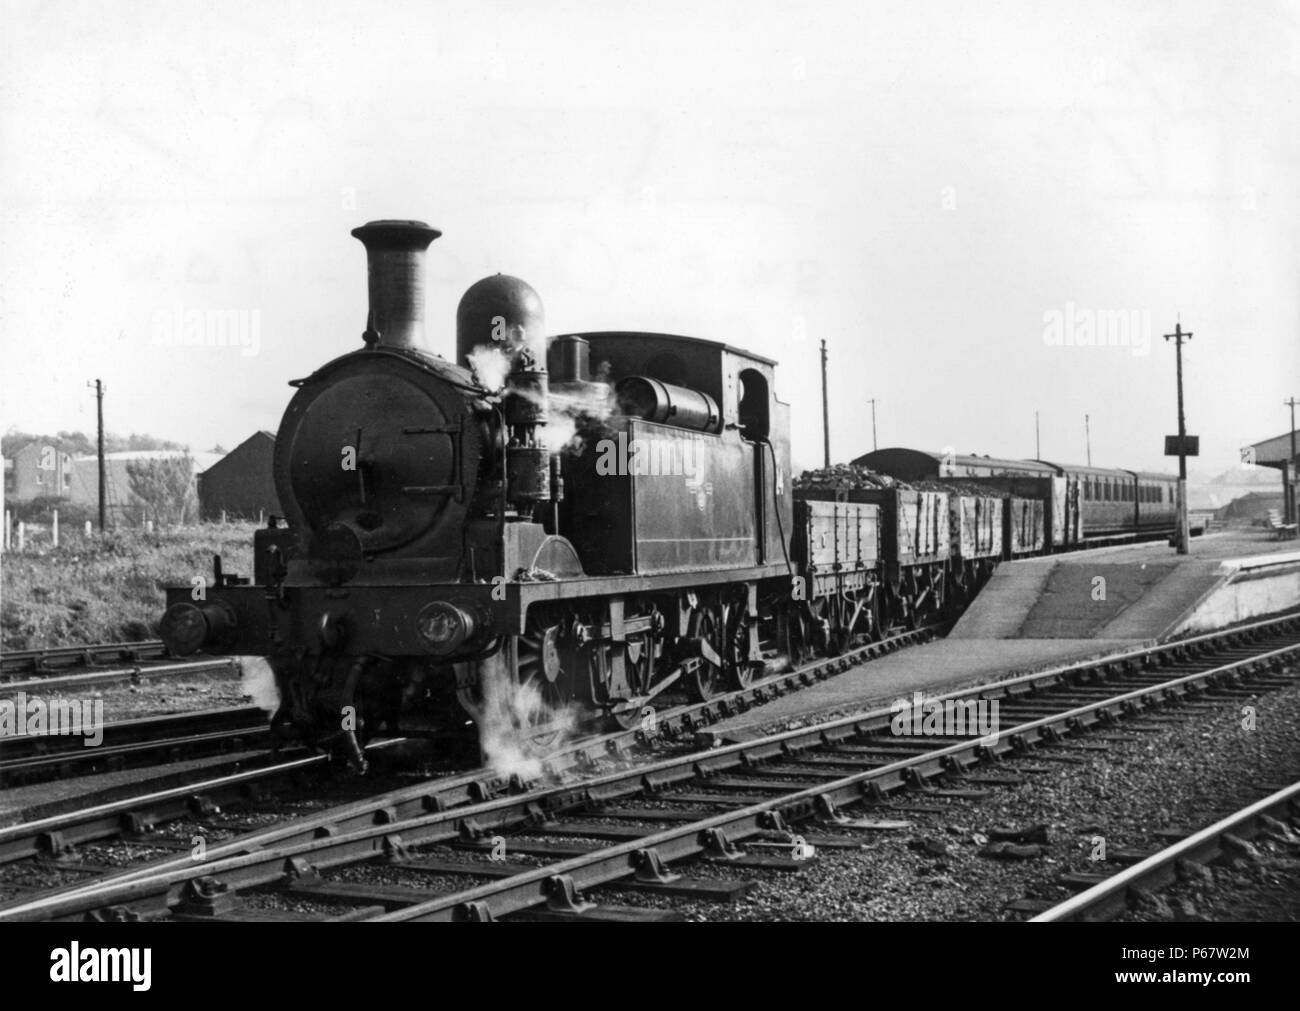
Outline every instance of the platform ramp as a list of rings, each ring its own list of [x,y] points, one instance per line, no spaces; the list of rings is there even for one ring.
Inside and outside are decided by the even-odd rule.
[[[1180,559],[1107,561],[1094,557],[1014,562],[1000,567],[949,636],[956,639],[1014,638],[1047,639],[1091,639],[1159,641],[1208,595],[1227,582],[1231,575],[1219,560]]]
[[[1241,535],[1197,542],[1191,555],[1178,557],[1162,546],[1148,545],[1002,563],[948,636],[955,640],[1016,639],[1089,639],[1152,642],[1218,628],[1300,606],[1300,554],[1284,545],[1265,545]]]

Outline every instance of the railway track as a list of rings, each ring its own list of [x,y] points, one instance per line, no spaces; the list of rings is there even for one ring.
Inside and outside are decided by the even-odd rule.
[[[123,798],[116,788],[108,795],[87,798],[79,811],[61,812],[0,830],[0,865],[22,858],[65,854],[76,844],[134,834],[140,826],[154,827],[237,800],[251,792],[264,792],[307,766],[294,762],[273,764],[258,770],[239,769],[230,774],[181,786],[171,784]],[[863,646],[838,657],[824,659],[787,673],[770,676],[743,690],[728,693],[705,702],[667,708],[656,714],[652,726],[655,741],[692,743],[695,735],[717,721],[815,683],[860,663],[932,637],[945,626],[930,626]],[[572,770],[592,767],[604,755],[622,756],[650,741],[646,725],[624,731],[581,739],[549,751],[543,764],[546,775],[562,775]],[[440,781],[438,803],[457,804],[522,788],[511,776],[483,769]],[[381,797],[379,804],[403,804],[411,790]],[[325,766],[326,756],[311,756],[311,766]],[[385,740],[371,747],[387,749],[401,741]],[[426,791],[420,787],[411,795],[422,796]],[[548,736],[544,727],[538,736]]]
[[[603,756],[594,744],[572,750],[529,783],[516,778],[501,795],[481,775],[426,782],[233,839],[208,849],[203,861],[177,857],[44,896],[23,897],[0,908],[0,920],[107,918],[254,919],[270,915],[241,907],[237,891],[275,886],[281,896],[354,906],[337,918],[394,920],[487,919],[511,915],[628,919],[642,914],[616,907],[591,907],[581,893],[600,886],[712,897],[729,889],[681,875],[672,868],[701,857],[731,869],[797,870],[807,866],[818,847],[858,846],[883,826],[880,803],[908,787],[963,792],[998,780],[976,766],[1030,756],[1099,725],[1174,718],[1177,704],[1192,709],[1295,683],[1289,670],[1300,655],[1300,617],[1289,617],[937,696],[938,701],[1000,702],[1003,723],[996,735],[903,739],[890,733],[894,710],[879,710],[703,752],[684,750],[634,765],[618,734],[606,739]],[[378,857],[388,873],[448,884],[436,889],[325,878],[325,871],[368,864]],[[843,809],[861,803],[878,809],[850,818]]]
[[[96,644],[80,646],[53,647],[33,650],[8,650],[0,653],[0,675],[8,676],[20,673],[37,673],[79,667],[89,668],[109,663],[136,663],[148,660],[160,660],[167,656],[166,648],[160,640]]]
[[[79,670],[75,673],[51,673],[23,679],[15,678],[0,680],[0,697],[13,697],[20,693],[47,694],[64,691],[97,690],[113,685],[127,683],[138,685],[151,678],[169,678],[201,673],[234,672],[239,670],[239,662],[234,656],[174,662],[141,663],[132,666],[93,671]]]
[[[1203,865],[1211,863],[1223,856],[1230,840],[1250,839],[1270,828],[1269,821],[1284,821],[1300,808],[1300,781],[1281,789],[1135,863],[1074,896],[1032,917],[1031,922],[1094,921],[1110,920],[1129,909],[1131,897],[1138,888],[1148,892],[1164,889],[1179,879],[1179,864],[1185,861]]]
[[[25,735],[4,738],[0,754],[0,786],[11,786],[103,771],[114,771],[151,764],[179,761],[228,751],[265,746],[270,740],[266,711],[257,707],[247,706],[128,719],[103,723],[101,743],[92,745],[85,733]]]

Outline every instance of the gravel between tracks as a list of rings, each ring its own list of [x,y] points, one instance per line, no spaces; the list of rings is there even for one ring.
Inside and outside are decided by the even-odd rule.
[[[1005,920],[1025,917],[1005,910],[1007,902],[1027,896],[1058,901],[1073,893],[1055,879],[1066,871],[1095,872],[1104,868],[1089,859],[1099,835],[1109,848],[1159,849],[1169,843],[1153,834],[1161,828],[1198,828],[1261,797],[1262,791],[1251,788],[1295,774],[1300,748],[1300,686],[1223,703],[1221,710],[1195,713],[1161,731],[1139,734],[1133,742],[1112,742],[1107,751],[1061,752],[1081,760],[1026,779],[1021,786],[996,788],[982,803],[918,797],[915,793],[897,802],[943,806],[943,814],[895,813],[913,823],[910,829],[879,834],[858,850],[820,850],[817,861],[799,874],[759,875],[760,884],[750,896],[731,906],[671,903],[697,920]],[[1300,919],[1298,872],[1287,864],[1293,853],[1227,869],[1216,869],[1201,911],[1195,888],[1186,899],[1190,905],[1151,909],[1141,917],[1162,919],[1204,915],[1233,919]],[[982,856],[990,829],[1027,827],[1045,824],[1049,841],[1041,857],[1013,862]],[[749,877],[745,873],[697,863],[687,873],[711,877]],[[620,893],[617,902],[662,906],[670,902],[633,893]],[[1242,729],[1242,706],[1256,706],[1256,730]],[[997,770],[1015,773],[1014,761]],[[1259,898],[1252,902],[1245,894],[1252,888]]]

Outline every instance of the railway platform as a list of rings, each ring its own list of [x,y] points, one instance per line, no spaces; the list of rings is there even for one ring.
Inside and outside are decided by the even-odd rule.
[[[1094,550],[1053,557],[1002,563],[948,637],[877,659],[815,686],[713,725],[709,731],[718,743],[742,741],[778,726],[886,706],[915,692],[934,694],[1110,655],[1300,607],[1300,554],[1293,543],[1270,541],[1262,530],[1224,532],[1195,539],[1190,554],[1180,557],[1164,542]]]
[[[1163,542],[1104,549],[1003,563],[949,634],[953,640],[1060,639],[1136,640],[1153,643],[1182,635],[1209,631],[1300,605],[1300,551],[1292,544],[1269,539],[1263,531],[1229,531],[1194,539],[1189,555],[1179,556]]]

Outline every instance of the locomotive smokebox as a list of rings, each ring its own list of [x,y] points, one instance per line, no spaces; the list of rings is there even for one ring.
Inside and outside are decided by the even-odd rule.
[[[368,261],[369,313],[364,339],[368,345],[425,349],[424,328],[425,281],[424,257],[427,246],[442,233],[421,221],[379,220],[352,230],[351,234],[365,244]]]
[[[544,367],[546,352],[546,342],[543,304],[537,292],[523,280],[507,275],[497,274],[478,281],[466,290],[457,308],[457,363],[468,368],[470,352],[485,346],[497,348],[512,359],[521,347],[526,345]]]

